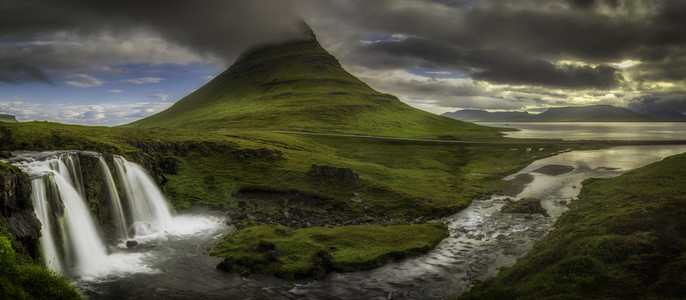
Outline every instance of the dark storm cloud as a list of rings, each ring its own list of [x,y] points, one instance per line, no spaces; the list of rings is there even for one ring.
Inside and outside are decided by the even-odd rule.
[[[28,81],[35,81],[53,84],[53,81],[40,69],[34,66],[18,62],[8,61],[4,62],[0,61],[0,82],[11,83],[16,83]]]
[[[669,54],[676,51],[683,58],[686,48],[686,1],[623,1],[619,0],[591,1],[553,1],[532,0],[528,1],[447,1],[424,5],[400,5],[393,1],[366,1],[346,2],[347,8],[340,4],[323,3],[318,11],[325,15],[327,9],[332,9],[352,23],[356,31],[406,35],[408,39],[405,43],[362,44],[356,49],[345,51],[344,63],[383,68],[404,67],[444,68],[448,66],[456,68],[487,68],[476,74],[478,78],[499,83],[531,84],[565,88],[608,88],[617,86],[619,77],[609,64],[629,59],[656,64],[664,63]],[[496,62],[475,64],[469,57],[480,51],[504,51],[522,59],[508,63]],[[649,75],[653,78],[685,76],[681,70],[686,64],[680,60],[669,59],[670,68],[653,68]],[[596,67],[557,67],[548,62],[557,60],[576,60],[600,66]]]
[[[251,45],[288,39],[300,36],[302,32],[300,21],[289,1],[236,1],[214,0],[192,1],[172,0],[132,1],[134,0],[102,1],[74,0],[58,1],[18,0],[0,0],[0,41],[32,41],[41,39],[60,32],[68,32],[84,37],[105,33],[125,40],[133,31],[144,30],[160,36],[168,42],[190,50],[201,55],[211,55],[223,59],[228,64],[241,52]],[[37,48],[0,50],[0,60],[16,63],[29,57],[33,60],[41,63],[34,68],[69,68],[79,62],[77,58],[66,56],[44,56],[36,55]],[[25,75],[27,71],[7,80],[18,81],[33,78]],[[12,77],[12,73],[4,71],[3,76]]]
[[[463,50],[448,44],[416,38],[408,38],[401,41],[386,41],[373,43],[363,48],[366,52],[398,57],[394,60],[387,57],[380,59],[367,61],[366,66],[410,68],[414,67],[431,68],[452,68],[471,73],[473,79],[486,81],[499,84],[534,85],[563,88],[576,89],[590,88],[603,89],[616,87],[622,78],[615,68],[605,65],[595,67],[585,66],[557,66],[547,61],[516,53],[503,50]],[[366,57],[375,57],[372,55],[362,55]]]

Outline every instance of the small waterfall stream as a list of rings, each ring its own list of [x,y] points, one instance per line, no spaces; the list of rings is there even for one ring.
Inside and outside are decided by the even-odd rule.
[[[98,160],[100,168],[107,186],[112,206],[111,207],[113,218],[114,223],[116,230],[116,236],[118,239],[125,240],[129,237],[127,226],[126,218],[122,207],[121,200],[117,191],[115,183],[109,168],[106,163],[102,156],[98,156]]]
[[[168,204],[161,191],[141,166],[127,161],[122,156],[114,156],[115,165],[123,185],[126,196],[133,218],[133,229],[136,235],[149,235],[161,231],[170,226],[172,217],[172,209]]]

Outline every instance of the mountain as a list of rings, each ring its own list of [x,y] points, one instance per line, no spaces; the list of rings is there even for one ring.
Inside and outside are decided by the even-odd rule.
[[[0,122],[13,123],[18,123],[14,115],[6,114],[0,114]]]
[[[309,38],[257,48],[244,53],[232,66],[202,87],[183,98],[166,110],[146,118],[127,124],[122,127],[156,128],[160,127],[209,130],[237,130],[300,131],[374,135],[407,137],[418,136],[450,136],[454,138],[500,137],[494,129],[443,117],[411,107],[392,95],[377,92],[342,68],[338,60],[321,47],[312,32]]]
[[[450,113],[444,113],[443,116],[454,118],[465,121],[476,122],[652,122],[660,120],[653,117],[635,112],[630,110],[609,105],[596,105],[592,106],[550,108],[546,111],[539,114],[529,114],[526,112],[490,112],[479,110],[462,110]]]
[[[460,120],[473,122],[478,121],[488,121],[492,120],[505,121],[515,122],[520,121],[525,122],[534,116],[526,112],[512,111],[514,112],[490,112],[482,110],[461,110],[453,112],[448,112],[441,115]]]
[[[540,114],[536,115],[537,121],[552,122],[644,122],[657,121],[656,119],[630,110],[609,105],[593,105],[595,106],[572,107],[551,108]]]

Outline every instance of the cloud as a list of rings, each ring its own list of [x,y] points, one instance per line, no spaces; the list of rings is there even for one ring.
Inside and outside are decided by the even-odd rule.
[[[158,83],[165,79],[158,77],[138,77],[140,78],[136,78],[126,79],[120,80],[120,82],[134,84],[140,85],[141,84]]]
[[[0,61],[0,82],[11,83],[17,83],[31,81],[43,82],[50,84],[55,84],[40,68],[19,62],[14,61]]]
[[[151,115],[166,109],[173,103],[155,102],[113,103],[107,103],[92,105],[48,104],[19,101],[0,101],[0,110],[15,115],[19,121],[31,121],[35,120],[74,124],[93,125],[102,125],[113,126],[128,123]]]
[[[162,101],[166,101],[169,96],[168,94],[159,93],[149,96],[157,100]]]
[[[105,90],[105,92],[114,94],[118,94],[123,93],[123,90],[115,89],[111,89],[109,90]]]
[[[76,87],[84,88],[91,87],[99,86],[103,84],[104,82],[90,75],[84,74],[75,74],[70,76],[70,77],[75,79],[74,80],[66,81],[65,84]]]

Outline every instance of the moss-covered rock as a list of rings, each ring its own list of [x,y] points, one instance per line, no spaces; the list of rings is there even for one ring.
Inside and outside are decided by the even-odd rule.
[[[511,213],[534,214],[540,214],[547,217],[548,216],[547,212],[541,205],[540,199],[536,198],[525,198],[514,201],[508,199],[507,203],[502,207],[501,212],[504,213]]]

